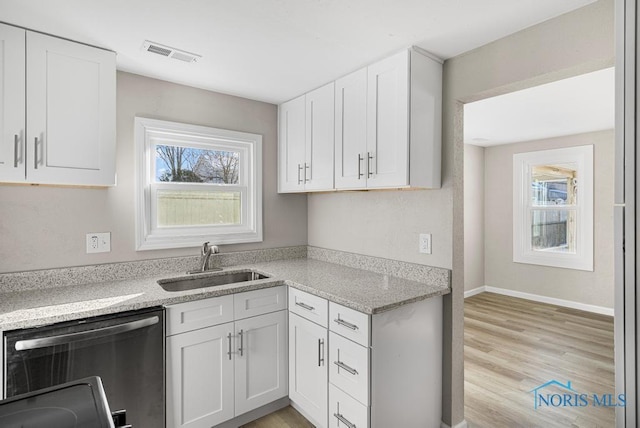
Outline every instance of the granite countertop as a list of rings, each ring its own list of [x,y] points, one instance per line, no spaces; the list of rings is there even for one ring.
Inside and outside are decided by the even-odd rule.
[[[227,267],[223,272],[252,269],[271,277],[266,279],[179,292],[166,292],[155,282],[159,279],[185,276],[184,272],[167,273],[130,279],[99,282],[60,287],[0,293],[0,329],[4,331],[39,326],[58,322],[156,306],[172,304],[286,284],[367,314],[375,314],[406,304],[431,297],[450,293],[449,286],[431,284],[427,282],[420,282],[308,258],[301,258]],[[198,275],[217,275],[219,271]]]

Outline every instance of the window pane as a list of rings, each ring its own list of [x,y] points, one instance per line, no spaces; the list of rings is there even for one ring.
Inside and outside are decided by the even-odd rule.
[[[241,204],[240,192],[223,192],[189,191],[157,190],[157,227],[178,226],[225,225],[241,225]]]
[[[533,210],[532,212],[532,223],[531,243],[533,251],[547,251],[571,253],[575,253],[576,249],[576,210]]]
[[[575,205],[577,202],[577,163],[565,163],[567,164],[543,165],[537,165],[532,167],[531,178],[532,202],[534,206],[565,205]]]
[[[239,166],[239,152],[223,150],[211,150],[164,145],[157,145],[155,151],[156,163],[155,178],[156,182],[195,182],[221,184],[238,184]]]

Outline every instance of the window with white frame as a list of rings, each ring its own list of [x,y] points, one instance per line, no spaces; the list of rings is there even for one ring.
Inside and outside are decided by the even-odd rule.
[[[144,118],[135,118],[136,169],[136,250],[143,250],[199,246],[205,241],[210,241],[214,244],[224,244],[262,241],[262,194],[261,190],[262,136],[254,134]]]
[[[514,262],[593,271],[593,145],[582,146],[515,154],[513,169],[514,176],[513,223],[513,258]]]

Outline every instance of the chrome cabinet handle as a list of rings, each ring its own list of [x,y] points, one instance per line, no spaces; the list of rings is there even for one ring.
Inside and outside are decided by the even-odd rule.
[[[122,324],[75,333],[71,333],[55,336],[17,341],[15,344],[16,351],[30,350],[35,349],[65,344],[69,344],[85,340],[100,338],[113,335],[136,330],[157,324],[160,321],[158,316],[151,317]]]
[[[230,332],[228,335],[228,357],[230,361],[232,358],[232,341],[231,339],[232,335]]]
[[[14,134],[14,168],[17,168],[18,166],[18,135],[16,134]]]
[[[358,156],[358,179],[361,179],[362,175],[363,177],[364,175],[365,174],[361,173],[361,163],[364,159],[359,153]]]
[[[373,157],[370,152],[367,152],[367,176],[368,178],[372,176],[373,174],[373,172],[371,170],[371,160],[373,160]]]
[[[347,420],[344,416],[339,413],[334,413],[334,417],[335,417],[349,428],[356,428],[356,425]]]
[[[350,374],[354,375],[358,375],[358,374],[357,370],[354,369],[345,364],[340,361],[334,361],[334,364],[350,373]]]
[[[322,339],[318,339],[318,348],[319,354],[318,365],[319,367],[324,365],[324,339],[320,338]]]
[[[310,169],[310,165],[309,165],[305,162],[304,166],[305,170],[304,175],[304,181],[307,182],[311,180],[307,178],[307,170]]]
[[[38,167],[38,157],[37,153],[38,147],[38,137],[35,137],[34,150],[34,169],[37,169]]]
[[[350,323],[339,318],[335,319],[334,318],[334,322],[338,324],[353,330],[358,330],[358,326]]]
[[[240,340],[240,344],[239,353],[242,358],[243,354],[243,330],[241,329],[239,333]]]
[[[301,184],[302,183],[301,176],[302,167],[299,163],[298,166],[298,184]]]
[[[315,308],[314,307],[301,302],[295,302],[295,305],[302,307],[304,309],[311,311],[315,310]]]

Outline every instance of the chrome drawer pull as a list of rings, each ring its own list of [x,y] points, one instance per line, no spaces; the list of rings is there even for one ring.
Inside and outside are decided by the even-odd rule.
[[[318,363],[318,367],[320,367],[324,365],[324,339],[318,339],[318,346],[319,356]]]
[[[373,160],[373,156],[369,153],[371,152],[367,152],[367,177],[370,178],[373,174],[373,172],[371,172],[371,160]]]
[[[298,165],[298,173],[297,184],[299,185],[303,183],[302,179],[301,178],[301,172],[303,167],[299,164]]]
[[[334,318],[334,322],[338,324],[353,330],[358,330],[358,326],[350,323],[339,318],[335,319]]]
[[[239,353],[242,358],[243,354],[243,329],[241,329],[239,333],[240,341]]]
[[[302,307],[302,308],[310,311],[314,311],[315,309],[314,307],[301,302],[295,302],[295,305]]]
[[[334,413],[334,417],[335,417],[349,428],[356,428],[356,425],[347,420],[344,416],[338,413]]]
[[[18,136],[16,133],[14,136],[14,168],[17,168],[18,166]]]
[[[228,357],[230,361],[232,358],[232,346],[231,333],[229,333],[228,336]]]
[[[357,370],[354,369],[343,363],[339,361],[334,361],[334,364],[350,373],[350,374],[354,375],[358,375],[358,374]]]
[[[37,153],[38,149],[38,139],[39,138],[35,137],[34,142],[34,169],[38,169],[38,155]]]
[[[359,153],[358,155],[358,180],[361,179],[362,175],[363,177],[364,175],[365,174],[361,173],[361,161],[365,160],[364,159]]]

